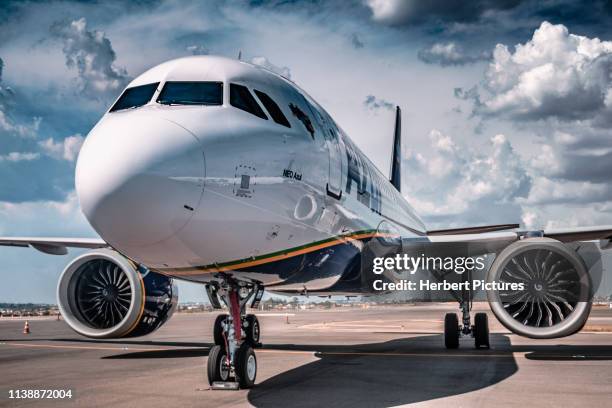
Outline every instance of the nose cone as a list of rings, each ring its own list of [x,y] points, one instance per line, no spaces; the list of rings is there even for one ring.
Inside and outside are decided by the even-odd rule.
[[[147,246],[170,238],[186,225],[197,208],[202,195],[205,172],[204,156],[198,139],[186,129],[168,120],[135,112],[124,112],[106,116],[89,134],[79,154],[76,171],[76,187],[83,213],[100,236],[117,249]]]

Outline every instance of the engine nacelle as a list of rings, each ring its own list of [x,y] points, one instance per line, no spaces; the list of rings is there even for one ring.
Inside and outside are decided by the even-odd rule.
[[[571,335],[577,332],[584,326],[590,313],[592,296],[591,280],[583,259],[561,242],[548,238],[531,238],[518,241],[505,248],[496,258],[487,274],[487,282],[523,283],[524,290],[489,290],[487,295],[492,311],[500,322],[508,329],[517,334],[532,338],[557,338]]]
[[[130,261],[115,251],[107,249],[100,249],[85,253],[72,261],[64,270],[58,283],[58,304],[62,315],[71,328],[80,334],[93,338],[120,338],[146,335],[157,329],[172,316],[178,303],[178,289],[171,278],[146,270],[140,270]]]

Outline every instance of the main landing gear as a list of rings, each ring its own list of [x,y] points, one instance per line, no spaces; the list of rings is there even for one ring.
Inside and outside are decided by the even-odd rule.
[[[207,284],[207,292],[212,305],[216,308],[221,308],[218,298],[224,302],[230,313],[217,316],[214,326],[214,345],[209,352],[207,367],[208,382],[213,389],[227,389],[250,388],[254,385],[257,372],[257,360],[253,348],[261,346],[260,341],[260,326],[256,316],[251,314],[246,315],[246,306],[251,300],[251,307],[257,307],[263,295],[263,287],[257,284],[235,280],[230,277],[223,275],[220,284]]]
[[[474,314],[474,323],[472,326],[470,314],[472,307],[473,294],[471,290],[464,288],[468,285],[462,285],[463,289],[460,292],[452,290],[450,292],[451,296],[459,302],[462,318],[462,324],[460,324],[456,313],[446,313],[444,321],[444,341],[446,349],[457,349],[459,346],[459,338],[470,336],[474,338],[474,344],[476,349],[490,349],[489,336],[488,319],[487,314],[482,312]],[[443,281],[447,271],[432,270],[431,273],[439,282]],[[472,277],[470,271],[461,275],[463,282],[471,281]]]
[[[462,325],[459,325],[457,314],[453,313],[446,313],[444,323],[444,338],[446,349],[457,349],[459,346],[459,338],[462,337],[472,336],[474,338],[475,348],[478,349],[483,348],[490,349],[489,336],[488,319],[486,313],[476,313],[474,317],[474,325],[471,325],[470,318],[470,302],[465,300],[460,303],[463,317]]]

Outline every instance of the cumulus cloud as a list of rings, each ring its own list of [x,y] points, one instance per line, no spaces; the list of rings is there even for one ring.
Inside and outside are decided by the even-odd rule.
[[[0,235],[29,235],[38,236],[51,233],[57,235],[72,236],[76,234],[81,234],[87,236],[96,236],[82,214],[76,193],[71,190],[63,200],[59,201],[46,200],[15,203],[0,201]]]
[[[612,188],[607,184],[584,181],[577,182],[573,181],[560,181],[541,176],[534,178],[531,190],[529,196],[521,199],[520,202],[527,205],[573,204],[586,204],[596,202],[607,201],[612,198]]]
[[[186,50],[192,54],[193,55],[208,55],[210,52],[210,50],[204,46],[200,44],[196,44],[198,45],[190,45],[186,47]]]
[[[539,223],[550,226],[591,225],[608,221],[612,215],[612,188],[609,183],[612,172],[612,140],[609,136],[609,125],[612,121],[612,42],[569,33],[565,26],[543,22],[528,41],[511,48],[500,43],[495,47],[492,59],[484,74],[482,86],[455,90],[455,96],[460,99],[473,102],[473,113],[486,121],[507,120],[525,137],[529,137],[533,147],[526,152],[528,171],[532,178],[532,187],[528,195],[517,200],[524,210],[523,222],[530,227]]]
[[[77,69],[79,89],[85,95],[99,99],[103,99],[108,96],[116,96],[117,92],[123,88],[129,80],[126,69],[115,66],[116,55],[110,41],[102,31],[88,29],[86,18],[80,19],[68,22],[58,22],[51,27],[51,34],[62,41],[67,68]]]
[[[25,138],[36,138],[40,125],[42,119],[39,117],[33,117],[30,123],[17,123],[9,118],[7,114],[3,110],[3,108],[0,104],[0,134],[4,133],[9,134],[13,134]]]
[[[59,142],[54,141],[51,137],[38,143],[46,154],[58,160],[74,161],[77,157],[83,143],[84,139],[80,134],[69,136]]]
[[[367,95],[363,103],[366,108],[372,111],[376,112],[382,109],[391,110],[394,108],[394,104],[386,100],[381,98],[377,98],[376,96],[372,95]]]
[[[6,161],[11,162],[30,161],[38,159],[41,155],[39,153],[29,152],[11,152],[5,155],[0,155],[0,162]]]
[[[456,66],[470,64],[490,59],[490,54],[485,52],[478,54],[468,54],[460,45],[455,42],[438,42],[440,43],[435,43],[429,47],[420,50],[417,55],[419,59],[425,63],[440,65],[444,67],[449,66]]]
[[[612,107],[612,42],[578,35],[570,34],[564,25],[554,25],[544,21],[528,42],[516,45],[514,52],[506,45],[498,44],[493,51],[493,58],[485,73],[484,84],[487,94],[481,95],[480,104],[476,109],[476,113],[487,116],[501,116],[516,119],[534,120],[552,118],[563,120],[590,119],[599,116],[603,119],[611,115]]]
[[[268,70],[278,74],[288,79],[292,78],[291,77],[291,72],[289,68],[285,66],[278,66],[270,62],[266,57],[260,56],[256,56],[251,59],[251,63],[262,67]]]
[[[520,221],[523,209],[517,200],[521,197],[527,197],[531,186],[531,179],[520,156],[516,152],[507,138],[502,133],[489,138],[489,144],[480,151],[472,146],[464,146],[448,135],[433,129],[430,133],[431,153],[425,154],[409,151],[405,159],[405,174],[408,199],[421,214],[438,225],[466,225],[471,222],[490,222],[495,223]]]

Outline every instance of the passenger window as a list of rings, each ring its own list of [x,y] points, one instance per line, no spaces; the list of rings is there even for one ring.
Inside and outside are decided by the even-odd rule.
[[[265,93],[257,90],[254,90],[255,93],[264,106],[272,117],[275,122],[286,127],[291,128],[291,126],[289,122],[281,110],[279,106],[275,103],[273,99]]]
[[[157,103],[171,105],[222,105],[223,101],[223,86],[222,82],[196,82],[174,81],[168,81],[165,84],[157,100]]]
[[[151,84],[142,85],[126,89],[122,95],[112,107],[110,112],[131,108],[135,108],[147,104],[151,99],[159,83],[153,83]]]
[[[268,120],[268,119],[264,112],[250,92],[245,86],[234,84],[230,84],[230,104],[235,107],[259,117],[263,119]]]

